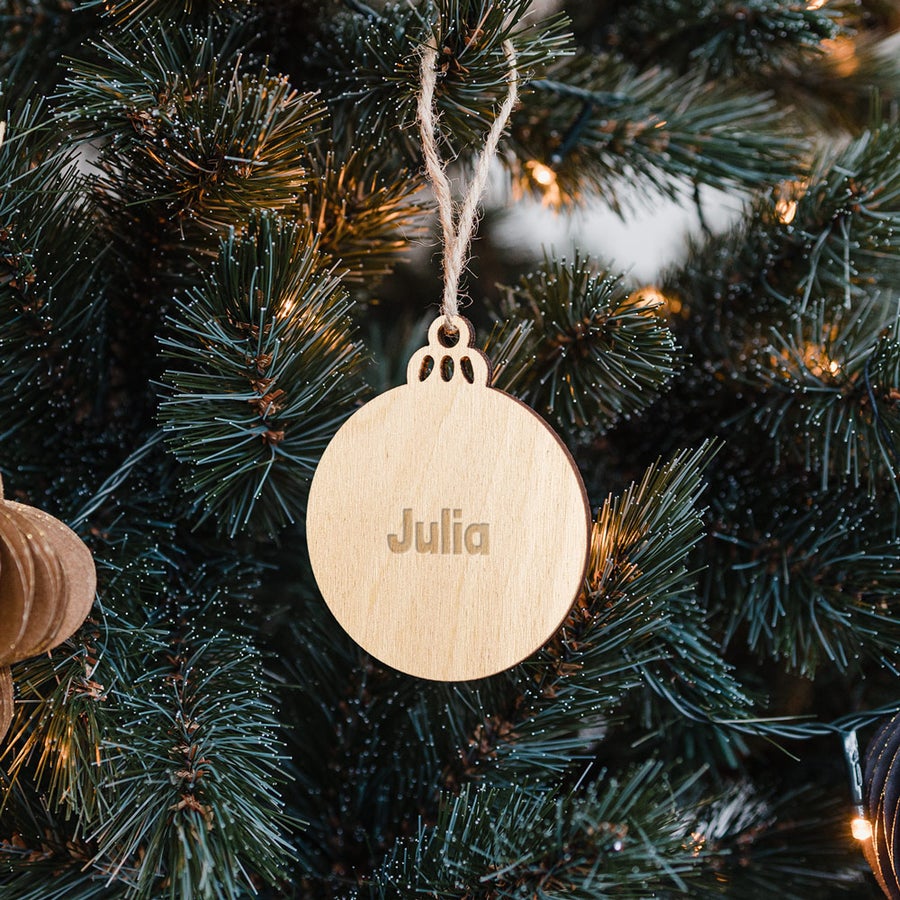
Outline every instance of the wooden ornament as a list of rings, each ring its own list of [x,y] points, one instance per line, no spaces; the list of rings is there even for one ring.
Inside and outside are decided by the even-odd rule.
[[[43,531],[51,543],[62,572],[61,588],[58,595],[60,599],[60,617],[55,629],[49,639],[49,647],[55,647],[72,636],[83,623],[92,608],[96,591],[96,570],[91,552],[78,535],[62,522],[42,510],[11,501],[3,502],[29,520],[34,527]]]
[[[85,620],[92,606],[96,589],[96,572],[90,551],[77,535],[63,523],[45,512],[23,504],[3,499],[2,484],[0,480],[0,739],[5,734],[12,717],[12,685],[9,665],[53,648],[72,636]]]
[[[11,517],[0,516],[0,605],[0,665],[8,665],[25,631],[31,606],[34,584],[34,564],[26,537],[20,530]]]
[[[407,367],[407,384],[376,397],[347,420],[325,450],[314,477],[308,502],[307,533],[312,568],[324,599],[344,629],[368,652],[391,667],[417,677],[453,681],[480,678],[500,672],[535,652],[560,627],[580,589],[588,557],[591,517],[582,480],[567,449],[544,421],[526,405],[490,385],[490,362],[473,344],[473,327],[463,317],[453,316],[449,333],[442,316],[430,326],[428,346],[415,352]]]
[[[10,503],[1,503],[0,508],[0,519],[15,526],[23,537],[33,564],[34,575],[27,615],[23,616],[22,627],[17,640],[0,655],[0,663],[8,664],[37,654],[52,645],[52,639],[61,617],[57,599],[62,585],[61,565],[45,533],[31,524],[26,517],[15,511]]]

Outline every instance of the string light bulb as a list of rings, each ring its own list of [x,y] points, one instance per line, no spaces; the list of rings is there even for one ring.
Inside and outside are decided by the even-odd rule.
[[[542,186],[547,187],[556,182],[556,174],[553,169],[540,162],[535,160],[530,160],[526,165],[535,181]]]
[[[851,821],[851,831],[853,838],[859,841],[866,841],[872,838],[873,831],[872,826],[870,821],[862,815],[857,815]]]
[[[543,195],[543,205],[559,207],[561,196],[556,171],[549,166],[537,160],[530,160],[525,163],[525,167],[531,178],[539,187]]]
[[[851,801],[854,809],[854,816],[850,823],[852,836],[858,841],[866,841],[872,838],[873,831],[871,822],[866,818],[865,812],[862,771],[860,759],[858,739],[856,731],[852,730],[841,734],[844,753],[850,780]]]
[[[809,179],[803,179],[784,181],[777,189],[776,193],[775,214],[780,222],[785,225],[791,224],[795,218],[798,211],[799,201],[805,194],[809,186]]]
[[[645,309],[649,313],[663,315],[667,314],[678,315],[682,313],[683,305],[677,297],[667,295],[658,288],[652,285],[643,287],[632,293],[629,299],[635,306]]]
[[[798,207],[798,201],[785,198],[781,198],[777,201],[775,210],[778,218],[781,223],[787,225],[793,221],[796,215]]]

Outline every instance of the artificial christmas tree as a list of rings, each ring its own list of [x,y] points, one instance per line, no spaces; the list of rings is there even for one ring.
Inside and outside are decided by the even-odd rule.
[[[14,664],[15,708],[2,760],[0,898],[464,897],[877,896],[894,881],[891,820],[899,773],[871,762],[878,882],[849,826],[858,804],[841,750],[858,731],[876,761],[900,695],[898,452],[900,437],[900,137],[895,4],[878,0],[576,2],[532,5],[526,0],[423,0],[419,2],[11,2],[0,9],[0,462],[6,494],[63,520],[91,547],[99,584],[89,620],[59,648]],[[492,363],[492,385],[531,405],[563,438],[583,476],[594,520],[584,583],[563,625],[536,654],[491,678],[453,683],[405,676],[367,655],[342,631],[319,596],[305,549],[306,504],[316,463],[341,425],[372,396],[399,385],[441,298],[435,216],[417,125],[421,49],[433,41],[440,136],[459,194],[508,89],[511,46],[521,93],[499,151],[492,195],[474,246],[466,309]],[[547,204],[563,217],[592,201],[622,212],[678,197],[700,222],[680,260],[647,286],[609,262],[551,247],[502,247],[503,218]],[[711,188],[740,201],[741,217],[725,229],[709,222]],[[347,483],[379,478],[373,453]],[[482,448],[486,457],[505,446],[499,431]],[[543,546],[548,569],[568,548]],[[423,650],[439,657],[452,634]]]

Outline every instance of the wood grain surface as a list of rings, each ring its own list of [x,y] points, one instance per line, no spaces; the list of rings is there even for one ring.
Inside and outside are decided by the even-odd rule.
[[[524,404],[489,385],[489,362],[473,345],[471,324],[456,316],[457,342],[443,332],[441,318],[429,330],[429,344],[410,359],[406,384],[372,399],[343,425],[325,451],[313,479],[308,506],[307,533],[312,566],[323,597],[341,625],[364,649],[386,664],[411,675],[436,680],[468,680],[497,673],[529,656],[556,632],[580,589],[589,549],[590,515],[583,484],[568,451],[547,424]]]
[[[6,733],[12,716],[13,694],[9,664],[49,650],[71,637],[84,621],[92,608],[96,589],[96,571],[91,551],[67,525],[42,510],[3,498],[3,487],[0,479],[0,739]]]

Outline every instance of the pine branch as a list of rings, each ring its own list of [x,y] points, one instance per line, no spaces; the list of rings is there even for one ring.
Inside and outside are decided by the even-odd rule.
[[[508,65],[502,46],[507,39],[514,45],[518,68],[523,78],[537,77],[556,57],[570,52],[565,17],[559,16],[531,24],[522,24],[530,0],[428,0],[419,4],[389,3],[374,17],[358,13],[337,17],[308,62],[336,117],[336,135],[351,127],[358,139],[377,146],[387,140],[400,141],[410,164],[418,164],[419,156],[415,106],[420,82],[418,49],[433,33],[440,53],[440,73],[435,97],[444,135],[455,154],[480,145],[494,118],[494,108],[506,93]]]
[[[108,277],[97,264],[104,256],[91,217],[95,206],[86,198],[87,182],[73,169],[73,151],[59,147],[58,137],[39,104],[18,103],[7,113],[5,135],[0,142],[0,167],[5,183],[0,195],[0,311],[5,325],[0,333],[0,390],[6,398],[0,410],[0,435],[17,440],[5,442],[4,466],[14,467],[18,463],[35,464],[34,447],[45,445],[71,430],[73,409],[82,421],[95,412],[100,388],[105,309]]]
[[[366,284],[376,277],[390,274],[394,264],[407,254],[410,242],[423,233],[421,215],[426,208],[416,196],[422,187],[422,181],[408,171],[396,168],[396,159],[371,147],[339,155],[334,151],[313,153],[311,164],[312,179],[294,208],[289,210],[298,220],[311,222],[319,238],[317,249],[342,270],[342,280],[346,283]]]
[[[622,776],[600,779],[580,794],[547,793],[536,796],[522,790],[467,786],[456,796],[444,796],[438,820],[433,826],[421,826],[415,841],[399,843],[374,878],[374,897],[396,898],[427,890],[437,897],[516,898],[527,896],[563,896],[591,900],[608,892],[623,898],[645,897],[649,894],[686,893],[693,873],[699,869],[702,856],[691,837],[692,823],[685,807],[692,785],[690,781],[672,786],[657,763],[649,762]]]
[[[857,855],[848,847],[845,835],[846,811],[839,799],[814,790],[792,790],[778,794],[760,791],[749,782],[741,781],[733,784],[707,804],[701,807],[692,837],[701,853],[707,853],[716,860],[692,886],[692,897],[727,897],[736,900],[754,900],[770,894],[789,900],[805,900],[824,891],[860,896],[863,879]]]
[[[269,534],[304,511],[309,480],[322,450],[352,406],[361,388],[356,376],[360,363],[359,349],[352,341],[346,315],[350,305],[333,273],[321,268],[312,229],[264,217],[253,222],[242,237],[230,233],[202,286],[190,292],[168,319],[170,331],[162,340],[166,364],[159,413],[169,446],[184,466],[183,477],[201,512],[201,521],[212,516],[223,531],[233,535],[245,527]]]
[[[115,809],[98,824],[94,836],[98,846],[97,858],[129,886],[128,897],[159,896],[161,887],[169,897],[238,897],[253,884],[252,872],[272,883],[280,880],[289,846],[283,834],[286,823],[276,791],[282,777],[274,732],[276,725],[271,706],[260,691],[258,656],[251,648],[227,634],[188,630],[163,659],[154,662],[132,688],[119,696],[123,715],[122,729],[104,745],[117,774],[111,786],[117,794]],[[168,746],[167,757],[159,751]]]
[[[762,84],[774,92],[782,103],[796,109],[804,122],[805,130],[830,132],[839,140],[843,139],[842,131],[857,135],[869,128],[874,118],[890,121],[900,95],[900,65],[889,33],[873,30],[872,23],[864,13],[858,22],[854,22],[859,9],[845,7],[841,12],[842,34],[822,45],[824,52],[809,59],[807,64],[786,73],[774,73]]]
[[[701,474],[712,454],[709,445],[690,455],[683,453],[664,466],[650,466],[639,486],[633,484],[618,500],[607,499],[598,515],[589,563],[587,605],[597,612],[607,606],[609,616],[617,616],[619,609],[640,606],[645,617],[652,616],[655,623],[650,660],[633,659],[648,688],[681,710],[703,709],[707,716],[732,719],[746,710],[749,701],[713,642],[706,624],[706,615],[693,592],[694,581],[686,565],[689,553],[706,531],[696,507],[702,487]],[[630,642],[623,655],[629,659],[635,645]]]
[[[92,139],[106,138],[100,157],[110,183],[106,188],[126,201],[140,196],[140,202],[158,204],[166,218],[183,226],[193,224],[215,232],[241,223],[257,209],[284,210],[311,179],[305,152],[321,128],[324,110],[312,93],[297,93],[282,76],[272,76],[264,66],[255,72],[243,72],[237,51],[240,31],[209,28],[205,33],[189,27],[168,28],[158,25],[138,27],[116,38],[94,44],[103,62],[74,62],[65,95],[68,122]]]
[[[838,14],[826,4],[818,8],[791,0],[753,0],[737,3],[727,0],[711,3],[700,0],[652,0],[648,2],[630,3],[619,9],[608,25],[607,42],[629,58],[645,65],[660,63],[681,72],[699,64],[706,69],[708,77],[743,77],[787,70],[791,73],[806,66],[822,52],[822,41],[833,39],[839,31]]]
[[[706,529],[695,507],[701,487],[701,473],[712,453],[707,446],[692,454],[682,453],[665,466],[650,466],[640,486],[632,485],[622,497],[605,501],[594,528],[586,587],[558,635],[540,653],[520,667],[517,682],[508,686],[510,700],[472,701],[475,725],[459,746],[460,762],[455,769],[454,782],[484,776],[499,785],[540,784],[566,773],[605,732],[630,694],[642,686],[674,709],[706,724],[720,722],[725,731],[747,715],[750,701],[713,642],[685,562]]]
[[[23,100],[28,96],[37,97],[50,93],[64,73],[59,63],[66,55],[76,50],[81,43],[97,26],[96,17],[67,0],[7,0],[0,9],[0,83],[7,100],[11,97]]]
[[[786,216],[793,213],[792,220],[780,228],[791,267],[782,267],[780,277],[773,279],[773,288],[783,296],[799,302],[804,309],[811,299],[828,299],[834,304],[849,304],[861,296],[869,295],[880,286],[891,287],[900,275],[900,235],[897,230],[900,213],[900,125],[884,126],[867,132],[841,151],[823,153],[814,167],[807,187],[802,182],[788,189]]]
[[[804,311],[814,302],[827,301],[829,311],[851,306],[878,291],[892,288],[900,274],[900,165],[900,127],[884,125],[863,135],[841,149],[825,151],[800,177],[785,183],[769,197],[760,197],[747,212],[746,225],[694,247],[686,265],[668,277],[666,289],[689,299],[692,314],[699,314],[710,328],[703,338],[718,350],[724,336],[746,358],[746,340],[755,334],[750,326],[764,318],[765,324],[783,327],[789,323],[792,306]]]
[[[252,7],[250,0],[121,0],[120,0],[82,0],[81,8],[97,7],[117,25],[128,27],[147,21],[160,20],[176,23],[183,23],[191,20],[225,18],[230,16],[236,18],[247,14]]]
[[[677,370],[675,343],[664,320],[656,314],[659,307],[628,291],[622,279],[604,270],[596,271],[576,254],[572,264],[547,258],[539,270],[521,279],[517,287],[507,287],[501,310],[507,321],[500,334],[508,334],[513,322],[520,330],[527,322],[529,329],[515,347],[502,345],[496,350],[500,363],[494,369],[494,384],[526,401],[565,433],[590,431],[591,435],[609,428],[619,419],[636,415],[653,402]]]
[[[717,796],[703,796],[696,775],[679,778],[652,761],[618,777],[603,776],[581,792],[549,792],[536,796],[526,790],[467,786],[457,795],[444,795],[438,819],[432,826],[421,825],[416,840],[398,843],[375,876],[372,895],[385,898],[402,897],[427,888],[439,897],[516,898],[527,896],[580,898],[670,896],[757,898],[775,890],[787,900],[807,900],[811,890],[859,891],[861,879],[838,833],[836,802],[794,792],[774,800],[757,795],[745,782],[735,784]],[[819,815],[809,812],[813,802]]]
[[[818,474],[822,491],[844,480],[856,486],[866,484],[871,495],[889,486],[900,495],[898,447],[900,436],[900,323],[897,304],[875,296],[858,299],[854,308],[826,313],[825,304],[817,304],[796,318],[792,336],[772,332],[772,343],[762,349],[753,374],[762,388],[755,418],[788,453],[797,442],[805,468]]]
[[[547,76],[523,96],[522,108],[514,118],[512,135],[519,164],[515,170],[520,187],[556,205],[566,205],[590,193],[600,194],[611,207],[619,209],[622,185],[637,187],[643,196],[678,196],[697,183],[728,190],[753,190],[791,176],[802,147],[791,134],[787,118],[768,94],[748,91],[733,83],[707,82],[694,72],[680,77],[661,67],[638,71],[619,57],[580,55],[552,66]],[[553,169],[549,186],[535,178],[534,162]]]
[[[860,672],[866,659],[873,659],[896,673],[898,666],[896,649],[900,640],[894,607],[900,569],[900,550],[891,521],[884,521],[869,504],[849,502],[832,490],[809,496],[804,488],[801,498],[772,498],[766,491],[748,511],[744,522],[730,523],[716,536],[725,543],[722,564],[709,582],[710,601],[725,619],[727,642],[744,642],[762,657],[784,661],[791,669],[811,679],[822,665],[843,672]]]

